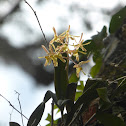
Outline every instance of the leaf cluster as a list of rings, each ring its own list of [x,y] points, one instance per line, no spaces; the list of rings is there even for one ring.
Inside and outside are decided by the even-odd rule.
[[[58,71],[56,75],[55,74],[55,79],[56,83],[59,87],[57,88],[59,92],[57,96],[57,94],[50,91],[47,91],[43,100],[33,112],[30,117],[28,121],[27,126],[37,126],[39,123],[41,119],[44,112],[46,102],[51,98],[52,98],[54,103],[56,104],[55,109],[57,108],[60,110],[61,114],[61,119],[56,119],[58,120],[53,121],[52,118],[53,115],[48,114],[48,116],[46,119],[51,123],[47,125],[50,126],[52,121],[56,125],[63,126],[73,126],[73,124],[78,124],[78,120],[87,126],[89,125],[93,125],[101,126],[99,125],[110,126],[126,126],[126,106],[125,108],[126,100],[126,78],[125,76],[117,79],[117,80],[110,83],[106,80],[90,79],[89,78],[84,87],[83,81],[79,81],[79,79],[76,74],[76,73],[71,74],[64,90],[65,92],[62,98],[60,96],[60,92],[62,92],[62,88],[60,88],[64,86],[64,78],[68,77],[67,73],[66,73],[64,64],[61,64],[61,67],[59,64],[57,72]],[[103,39],[107,36],[107,30],[105,26],[104,26],[102,30],[98,34],[93,36],[91,40],[84,41],[86,42],[84,43],[91,41],[91,44],[87,45],[87,54],[91,53],[94,55],[93,58],[96,64],[91,70],[91,74],[94,78],[98,73],[101,68],[102,65],[103,55],[101,51],[104,47],[103,43]],[[111,20],[109,30],[110,34],[112,34],[116,32],[119,28],[123,21],[126,16],[126,7],[122,9],[114,15],[113,16]],[[20,126],[19,124],[12,122],[10,122],[10,126]],[[63,115],[64,109],[66,106],[67,113]],[[88,116],[86,115],[90,115],[88,119],[84,117]],[[62,68],[64,69],[64,73],[61,72]],[[93,112],[92,111],[92,107],[94,107],[95,108]],[[80,55],[81,58],[83,58],[83,55]],[[77,83],[80,82],[79,86]],[[60,74],[62,75],[58,75],[58,73]],[[81,116],[81,121],[80,119]]]

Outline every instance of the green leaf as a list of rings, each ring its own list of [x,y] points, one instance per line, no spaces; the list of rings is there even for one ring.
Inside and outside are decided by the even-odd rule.
[[[9,126],[20,126],[18,123],[14,122],[9,122]]]
[[[65,99],[67,86],[69,82],[68,81],[68,64],[66,60],[66,63],[63,63],[59,58],[58,60],[58,67],[55,67],[54,70],[54,79],[55,87],[56,95],[58,100],[61,99]],[[66,57],[66,54],[64,54],[62,55]]]
[[[77,89],[81,91],[85,90],[84,89],[84,86],[83,81],[80,81],[80,85],[77,85]]]
[[[45,103],[43,101],[34,111],[31,115],[28,121],[27,126],[37,126],[39,123],[42,117],[45,107]]]
[[[81,91],[77,91],[75,97],[75,101],[84,93]]]
[[[103,81],[103,80],[96,80],[94,79],[94,80],[88,79],[85,85],[84,92],[90,88],[91,88],[91,86],[95,84],[98,83],[101,87],[107,87],[108,86],[108,83],[106,81]],[[101,83],[99,84],[99,83]],[[100,84],[101,84],[101,85]]]
[[[77,89],[75,97],[75,101],[83,94],[84,86],[83,81],[80,81],[80,85],[77,85]]]
[[[57,110],[56,114],[62,111],[58,108],[58,112]]]
[[[102,53],[101,55],[102,50],[104,47],[103,39],[107,36],[107,30],[106,26],[104,26],[101,31],[96,34],[97,35],[92,36],[92,40],[87,40],[86,42],[92,41],[91,42],[90,44],[86,46],[87,54],[88,55],[94,54],[93,55],[93,61],[95,62],[95,66],[91,69],[91,76],[94,77],[97,75],[101,67],[102,63]],[[83,59],[83,56],[82,57]]]
[[[107,30],[106,26],[103,26],[102,30],[95,35],[91,37],[93,38],[90,40],[88,40],[84,41],[84,44],[90,42],[92,42],[90,44],[86,45],[86,48],[87,52],[86,50],[87,55],[80,55],[80,58],[81,60],[88,59],[86,58],[88,54],[89,55],[93,54],[93,60],[96,61],[96,60],[101,52],[101,51],[104,47],[103,40],[107,35]]]
[[[41,119],[45,108],[45,104],[51,97],[56,105],[57,105],[57,99],[56,94],[55,94],[52,92],[48,90],[45,95],[43,102],[36,108],[30,117],[30,120],[29,118],[27,126],[32,126],[30,125],[35,126],[37,126]]]
[[[58,122],[59,119],[57,119],[53,121],[53,125],[56,126],[57,126]],[[51,126],[51,121],[50,123],[45,126]]]
[[[126,80],[118,86],[116,90],[115,88],[115,90],[111,96],[111,100],[112,99],[119,94],[124,91],[126,91]]]
[[[112,33],[116,32],[120,27],[123,23],[124,20],[126,16],[126,5],[125,7],[120,10],[120,11],[113,15],[110,23],[109,32]]]
[[[48,90],[45,95],[44,100],[45,104],[51,97],[56,105],[57,105],[57,99],[56,94],[55,94],[52,92]]]
[[[102,61],[102,57],[100,55],[96,60],[95,65],[91,68],[91,72],[90,73],[93,78],[98,74],[101,68],[103,62]]]
[[[104,101],[110,103],[110,100],[109,100],[107,92],[107,88],[105,87],[101,88],[97,88],[97,91],[100,98]]]
[[[58,109],[59,108],[55,105],[54,104],[54,109]]]
[[[48,121],[51,122],[51,118],[52,118],[50,114],[48,112],[48,115],[46,119],[44,119]]]
[[[57,110],[56,114],[60,112],[60,109],[56,106],[58,105],[54,105],[54,109],[56,110],[57,108]]]
[[[45,125],[47,126],[50,126],[51,124],[51,115],[49,113],[46,119],[48,122],[49,120],[49,124]],[[56,125],[57,124],[59,119],[55,120],[54,119],[53,124]]]
[[[77,84],[78,83],[70,83],[72,84],[68,84],[67,89],[66,95],[66,99],[70,99],[74,102],[76,92]]]
[[[99,34],[92,36],[92,40],[96,43],[94,44],[100,44],[100,42],[102,46],[104,44],[102,43],[103,39],[107,36],[107,30],[106,26],[103,26],[102,30],[100,30],[102,31],[97,33]]]
[[[88,80],[87,83],[90,83],[86,85],[90,85],[87,89],[83,88],[85,89],[83,93],[78,99],[72,108],[71,112],[69,113],[68,114],[67,119],[65,125],[66,126],[70,125],[70,124],[78,117],[79,113],[78,111],[78,115],[77,113],[75,117],[74,115],[81,105],[81,108],[80,113],[85,111],[88,107],[90,105],[91,101],[97,98],[98,96],[96,89],[99,88],[103,87],[105,86],[107,82],[102,81],[98,80]]]
[[[71,99],[66,99],[64,100],[58,100],[57,104],[58,104],[60,110],[63,111],[65,105],[70,104],[74,103],[73,102]]]
[[[72,73],[70,77],[69,78],[69,83],[76,83],[79,79],[76,75],[76,73]]]
[[[114,116],[114,115],[101,112],[97,112],[99,113],[96,113],[96,117],[98,121],[99,120],[104,126],[126,126],[126,124],[118,117]]]
[[[69,112],[70,111],[72,106],[73,106],[75,98],[76,91],[77,85],[77,83],[70,83],[72,84],[68,84],[67,89],[66,95],[66,99],[72,100],[70,101],[72,102],[68,102],[66,105],[67,112]]]

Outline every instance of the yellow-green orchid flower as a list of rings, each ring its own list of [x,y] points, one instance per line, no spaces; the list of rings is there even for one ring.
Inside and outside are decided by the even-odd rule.
[[[76,39],[76,37],[80,37],[78,36],[74,36],[69,34],[70,30],[70,26],[69,24],[68,30],[67,30],[59,35],[56,32],[55,28],[53,27],[54,34],[54,38],[49,42],[49,52],[43,44],[42,47],[46,53],[47,55],[48,56],[40,57],[38,58],[44,58],[46,59],[45,64],[45,66],[50,65],[52,60],[54,67],[58,67],[58,59],[60,59],[63,63],[67,62],[68,63],[71,57],[72,56],[76,57],[76,60],[80,63],[76,64],[74,61],[72,62],[76,65],[72,66],[77,69],[76,70],[77,77],[79,77],[80,70],[81,72],[82,71],[82,67],[81,66],[85,63],[90,62],[88,61],[83,61],[79,62],[79,57],[79,53],[86,54],[86,50],[87,51],[84,47],[84,45],[86,45],[90,44],[90,42],[83,44],[84,40],[82,39],[83,35],[83,33],[82,33],[78,44],[74,45],[75,44],[71,45],[74,46],[74,50],[70,50],[69,47],[69,39],[74,40],[77,44]],[[55,45],[54,42],[58,43],[60,44]],[[65,53],[68,56],[64,56]],[[82,51],[79,50],[82,49]]]
[[[85,61],[82,61],[77,64],[74,65],[73,68],[76,68],[76,75],[79,79],[79,75],[81,71],[85,74],[82,70],[82,65],[89,62],[89,60]]]
[[[81,38],[83,37],[83,33],[82,33],[78,44],[74,45],[73,45],[77,51],[80,47],[83,51],[87,51],[84,47],[84,45],[87,45],[91,43],[89,42],[85,44],[83,42],[85,41]]]
[[[63,62],[65,63],[66,61],[67,60],[63,59],[62,54],[59,52],[53,52],[52,48],[53,47],[49,46],[49,52],[43,44],[42,47],[47,54],[47,56],[41,57],[38,58],[45,58],[46,60],[44,66],[50,65],[52,60],[55,68],[56,67],[58,66],[58,61],[57,60],[58,58]]]

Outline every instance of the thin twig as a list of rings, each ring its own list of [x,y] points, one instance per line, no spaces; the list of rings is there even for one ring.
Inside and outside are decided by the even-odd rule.
[[[126,79],[125,77],[120,83],[118,87],[120,87],[122,84]]]
[[[124,78],[126,78],[126,76],[121,76],[123,77],[118,78],[110,83],[110,84],[115,82]]]
[[[14,105],[12,105],[10,101],[5,98],[1,93],[0,96],[7,101],[12,108],[20,114],[27,120],[29,120],[27,117],[16,108],[15,109]],[[40,123],[39,126],[41,126]]]
[[[54,101],[52,100],[51,106],[52,104],[51,116],[51,126],[53,126],[53,119],[54,107]]]
[[[11,118],[13,111],[13,107],[12,110],[10,114],[10,121],[11,123]]]
[[[19,98],[20,94],[19,92],[15,91],[18,95],[18,99],[20,110],[21,114],[22,124],[24,126],[23,118],[22,114],[22,110],[21,103]]]
[[[40,28],[43,36],[46,43],[46,46],[48,42],[47,43],[46,37],[44,33],[41,25],[37,15],[36,12],[30,4],[25,0],[23,1],[30,7],[34,14],[36,18]],[[48,47],[49,46],[47,46],[47,47]]]
[[[10,101],[6,99],[3,95],[0,94],[0,96],[8,102],[10,106],[20,114],[22,114],[23,117],[28,120],[28,118],[17,109],[13,106],[15,105],[12,105]]]

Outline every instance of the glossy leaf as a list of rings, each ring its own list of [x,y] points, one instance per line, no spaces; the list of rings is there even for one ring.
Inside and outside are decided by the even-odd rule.
[[[27,126],[37,126],[39,123],[42,117],[45,107],[45,103],[43,101],[34,111],[31,115],[28,121],[28,122]]]
[[[20,126],[18,123],[14,122],[9,122],[9,126]]]
[[[105,126],[126,126],[126,125],[120,118],[115,116],[111,114],[100,112],[99,111],[96,115],[97,120],[98,120]]]
[[[125,7],[120,10],[120,11],[113,15],[110,23],[109,32],[112,33],[116,32],[120,27],[123,23],[124,20],[126,16],[126,5]]]
[[[107,88],[105,87],[101,88],[98,88],[97,91],[100,98],[104,101],[110,103],[110,101],[108,97],[107,90]]]

